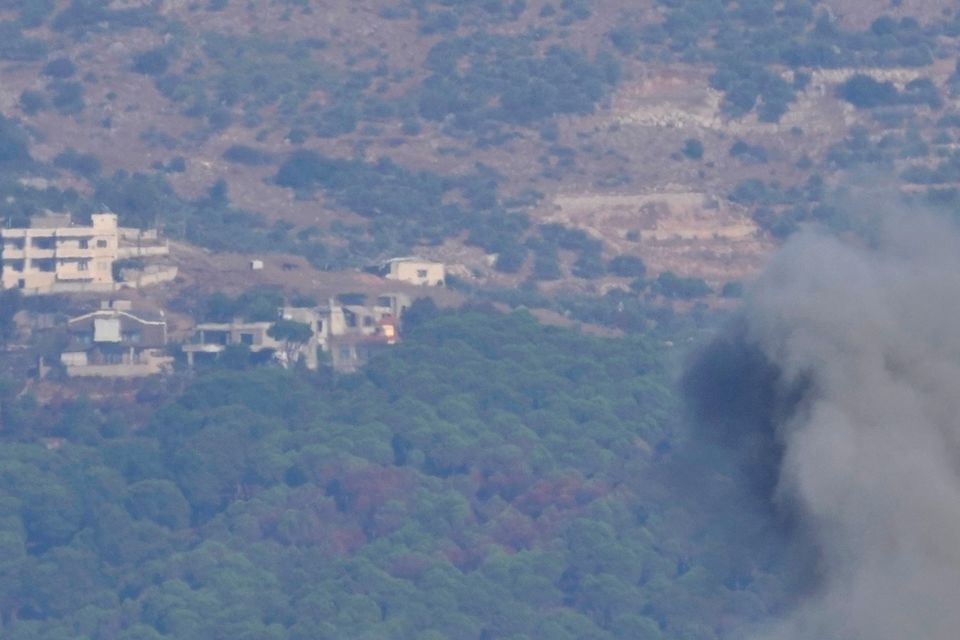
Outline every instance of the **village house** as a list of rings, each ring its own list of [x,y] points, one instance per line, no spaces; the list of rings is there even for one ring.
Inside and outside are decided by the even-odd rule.
[[[0,282],[3,288],[17,288],[28,294],[91,291],[111,291],[115,289],[114,264],[119,260],[167,255],[170,247],[158,238],[156,231],[143,231],[118,227],[117,216],[112,213],[96,213],[91,216],[91,226],[72,225],[69,215],[48,215],[34,217],[29,228],[0,228]],[[169,267],[160,275],[153,274],[144,284],[169,280],[176,275],[175,268]]]
[[[133,312],[128,301],[103,302],[100,309],[68,320],[66,327],[71,341],[65,351],[61,353],[60,360],[69,376],[132,377],[140,377],[162,373],[170,368],[173,359],[165,354],[167,339],[167,324],[162,311],[157,313]]]
[[[331,365],[336,371],[347,372],[355,371],[369,360],[372,355],[383,348],[397,344],[399,340],[399,320],[411,303],[410,297],[399,293],[390,293],[377,296],[373,305],[359,305],[337,304],[332,300],[329,307],[330,327],[323,348],[329,353]]]
[[[238,317],[229,322],[210,322],[200,323],[196,325],[191,341],[182,347],[190,366],[194,365],[196,356],[200,354],[207,357],[216,357],[231,345],[246,345],[253,353],[269,349],[275,351],[280,347],[280,343],[268,335],[268,331],[274,323],[270,321],[256,321],[248,322]]]
[[[373,304],[343,304],[331,299],[324,312],[329,318],[326,337],[333,337],[347,335],[374,335],[379,332],[378,325],[379,321],[386,317],[399,318],[411,303],[410,297],[400,293],[390,293],[377,296]]]
[[[379,346],[396,344],[399,336],[397,323],[404,310],[411,305],[410,297],[399,293],[388,293],[376,297],[374,304],[343,304],[332,298],[326,306],[314,307],[284,307],[278,310],[278,318],[306,324],[313,333],[308,341],[296,347],[293,359],[301,361],[309,369],[319,368],[319,352],[329,352],[332,366],[340,371],[352,371],[362,365]],[[197,356],[217,357],[230,345],[246,345],[253,353],[271,349],[277,356],[286,356],[283,342],[270,336],[268,331],[275,323],[271,321],[247,322],[240,318],[227,323],[202,322],[196,326],[191,341],[183,346],[189,365],[193,366]]]
[[[381,267],[380,272],[387,279],[418,285],[429,286],[443,286],[446,280],[446,272],[444,263],[435,262],[416,257],[401,257],[386,261]]]
[[[337,371],[344,372],[354,372],[369,361],[371,357],[385,348],[398,344],[399,336],[398,319],[388,315],[377,321],[371,332],[348,333],[331,337],[327,345],[332,368]]]

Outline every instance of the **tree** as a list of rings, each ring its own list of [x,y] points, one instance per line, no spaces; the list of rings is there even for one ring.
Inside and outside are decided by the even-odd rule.
[[[172,529],[182,528],[190,523],[190,506],[178,487],[174,483],[167,480],[150,479],[141,481],[129,487],[125,503],[128,512],[136,519],[147,519]]]
[[[646,266],[642,259],[636,256],[628,255],[621,255],[612,258],[608,266],[608,270],[615,275],[623,277],[642,278],[646,275]]]
[[[31,161],[26,133],[16,122],[0,115],[0,169],[17,168]]]
[[[16,325],[14,321],[14,317],[21,308],[22,304],[22,297],[19,289],[7,289],[0,292],[0,346],[4,346],[13,337],[16,330]]]
[[[142,52],[135,57],[132,68],[135,72],[147,75],[161,75],[166,71],[169,65],[169,60],[166,53],[163,49],[159,48]]]
[[[267,335],[282,343],[280,352],[283,357],[283,364],[288,367],[297,361],[305,345],[309,342],[313,335],[311,327],[304,323],[286,319],[279,319],[267,330]]]
[[[856,74],[838,87],[837,94],[840,98],[852,104],[858,108],[872,108],[885,105],[896,104],[900,98],[895,86],[889,82],[878,82],[868,75]]]
[[[667,271],[660,274],[654,284],[654,291],[668,298],[681,299],[692,299],[709,295],[712,291],[705,281],[699,278],[685,277],[681,277],[670,271]]]
[[[54,78],[65,79],[73,76],[76,71],[75,65],[68,58],[56,58],[45,65],[42,71],[43,75],[49,76]]]
[[[682,149],[683,155],[689,159],[694,160],[698,160],[702,158],[704,151],[704,146],[700,140],[691,138],[686,140]]]

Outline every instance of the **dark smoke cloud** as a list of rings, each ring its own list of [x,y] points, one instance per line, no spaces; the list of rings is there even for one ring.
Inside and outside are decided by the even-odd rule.
[[[950,224],[920,213],[885,217],[869,242],[845,241],[812,232],[796,236],[779,253],[749,293],[732,327],[707,348],[684,382],[701,422],[715,429],[717,436],[739,452],[759,495],[796,521],[817,552],[817,587],[800,601],[789,616],[770,625],[756,636],[765,640],[955,640],[960,637],[960,239]]]

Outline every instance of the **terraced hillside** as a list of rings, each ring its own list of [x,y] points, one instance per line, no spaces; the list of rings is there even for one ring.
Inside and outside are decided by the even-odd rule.
[[[2,216],[14,224],[43,209],[69,209],[81,218],[103,203],[116,210],[125,224],[162,226],[168,236],[218,251],[298,254],[322,271],[350,269],[393,255],[415,252],[463,265],[466,279],[481,287],[528,285],[598,292],[629,288],[658,294],[610,265],[618,254],[642,259],[647,282],[663,272],[704,279],[715,292],[728,282],[748,279],[778,241],[806,222],[819,221],[840,229],[856,227],[844,197],[852,176],[867,173],[935,203],[952,203],[960,170],[956,161],[955,62],[960,22],[951,10],[920,0],[883,7],[876,3],[808,1],[718,3],[705,0],[667,0],[633,3],[597,0],[455,2],[451,0],[113,2],[98,0],[28,2],[9,0],[0,4],[0,73],[5,153]]]

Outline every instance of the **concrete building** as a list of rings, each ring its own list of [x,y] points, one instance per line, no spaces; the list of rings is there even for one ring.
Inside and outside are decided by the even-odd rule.
[[[332,299],[324,312],[328,319],[327,324],[325,338],[349,335],[374,335],[380,332],[379,323],[385,318],[400,318],[404,312],[411,304],[410,296],[400,293],[388,293],[377,296],[373,304],[342,304]]]
[[[171,367],[173,359],[165,354],[167,339],[167,324],[162,312],[151,314],[140,312],[133,314],[129,302],[118,301],[111,303],[103,303],[101,309],[68,320],[69,345],[60,358],[69,376],[140,377],[162,373]]]
[[[111,213],[98,213],[91,216],[92,223],[90,227],[70,226],[69,216],[49,216],[36,218],[30,228],[12,228],[0,230],[2,245],[2,271],[0,279],[4,288],[17,288],[37,292],[53,290],[57,283],[113,284],[112,266],[118,255],[119,236],[116,215]]]
[[[32,218],[30,228],[8,228],[0,230],[0,284],[4,288],[18,288],[29,294],[93,291],[111,291],[117,288],[114,277],[114,264],[117,260],[134,259],[141,260],[169,254],[169,245],[160,239],[156,231],[145,231],[118,227],[117,216],[112,213],[98,213],[91,215],[91,226],[72,225],[69,215],[49,215]],[[148,267],[146,275],[128,270],[130,279],[134,286],[171,280],[176,274],[176,268],[168,268],[158,275]]]
[[[410,297],[399,293],[387,293],[377,297],[372,305],[342,304],[333,299],[325,306],[311,308],[301,307],[284,307],[278,310],[278,318],[299,322],[310,327],[312,335],[309,341],[294,349],[295,354],[291,357],[286,345],[267,334],[273,321],[247,322],[238,318],[229,323],[201,323],[196,326],[191,341],[183,346],[189,365],[193,365],[197,356],[216,357],[230,345],[247,345],[253,353],[270,349],[287,366],[294,363],[285,360],[302,361],[308,369],[319,368],[319,352],[328,352],[335,370],[353,371],[367,360],[370,352],[380,346],[396,344],[398,340],[398,320],[411,303]]]
[[[369,332],[359,333],[348,333],[331,337],[327,345],[332,369],[341,372],[354,372],[369,361],[369,359],[384,349],[397,344],[399,340],[398,320],[392,316],[386,316],[377,321],[373,330]]]
[[[434,262],[415,257],[404,257],[388,260],[382,267],[382,274],[388,279],[417,285],[432,286],[443,286],[446,279],[445,267],[443,263]]]
[[[267,332],[274,323],[270,321],[261,321],[247,322],[238,318],[229,322],[222,323],[214,322],[199,323],[195,328],[193,336],[190,343],[183,345],[183,350],[186,354],[189,366],[193,366],[197,354],[206,354],[210,357],[216,357],[231,345],[246,345],[254,353],[268,349],[275,351],[281,346],[279,342],[270,337]]]
[[[398,293],[388,293],[378,296],[372,305],[341,305],[331,301],[329,308],[329,332],[325,339],[324,350],[329,353],[331,365],[335,370],[342,372],[354,372],[369,360],[371,356],[384,348],[397,344],[399,340],[399,321],[405,311],[411,304],[410,296]]]

